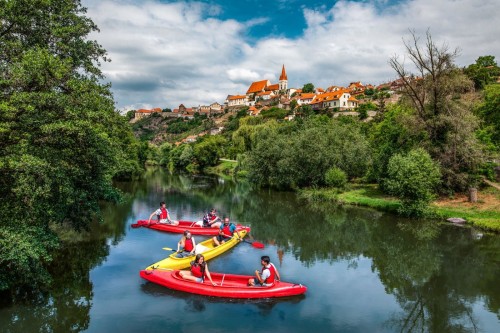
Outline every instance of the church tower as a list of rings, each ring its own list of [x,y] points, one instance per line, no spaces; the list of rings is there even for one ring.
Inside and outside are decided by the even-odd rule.
[[[288,86],[288,81],[287,76],[284,65],[283,65],[281,74],[279,78],[279,90],[287,90]]]

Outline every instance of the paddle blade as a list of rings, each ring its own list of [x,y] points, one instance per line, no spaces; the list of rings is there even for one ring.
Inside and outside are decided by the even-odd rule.
[[[163,250],[171,251],[175,251],[173,249],[168,247],[164,247]]]
[[[252,244],[252,246],[256,248],[263,249],[265,247],[264,244],[256,241],[255,240]]]
[[[131,224],[131,227],[134,228],[138,228],[142,226],[143,225],[139,223],[138,223]]]

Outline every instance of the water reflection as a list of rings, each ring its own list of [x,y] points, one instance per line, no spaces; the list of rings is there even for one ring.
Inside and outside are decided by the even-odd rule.
[[[409,221],[372,210],[321,204],[311,205],[296,199],[294,193],[279,193],[267,190],[257,192],[247,183],[236,184],[213,177],[172,176],[162,170],[151,169],[146,172],[142,180],[117,184],[125,194],[125,199],[118,205],[102,206],[102,223],[96,221],[86,242],[67,245],[58,255],[51,269],[54,282],[52,289],[33,294],[19,292],[12,304],[0,304],[0,323],[4,332],[77,332],[85,330],[98,332],[121,327],[125,331],[140,327],[139,322],[151,321],[150,331],[181,330],[185,327],[176,312],[179,308],[190,322],[195,322],[196,313],[210,317],[222,312],[230,314],[229,322],[240,327],[252,322],[253,328],[295,331],[382,331],[470,332],[500,329],[500,240],[498,236],[478,233],[472,229],[438,224],[434,221]],[[197,219],[209,208],[215,207],[221,215],[231,216],[232,221],[252,225],[251,237],[266,244],[266,253],[243,244],[213,261],[210,267],[211,271],[222,271],[230,267],[235,274],[245,274],[257,264],[259,255],[269,254],[288,275],[283,279],[307,284],[309,289],[305,297],[264,300],[231,300],[193,295],[174,291],[140,280],[137,275],[139,269],[166,256],[160,249],[176,243],[179,237],[146,229],[129,229],[130,224],[149,215],[164,199],[174,218]],[[154,313],[153,306],[174,312],[174,318],[158,320],[165,312]],[[229,331],[234,327],[219,327],[216,322],[205,327],[210,330]],[[381,287],[383,295],[374,293],[374,279]],[[358,282],[339,281],[340,276]],[[113,307],[129,309],[113,312]]]

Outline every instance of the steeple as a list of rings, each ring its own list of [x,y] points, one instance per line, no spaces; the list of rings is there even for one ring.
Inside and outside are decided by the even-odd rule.
[[[282,70],[279,80],[281,81],[284,80],[287,80],[287,76],[284,65],[283,63]]]
[[[282,69],[281,76],[280,74],[279,81],[279,90],[287,90],[288,84],[287,76],[284,65],[283,63]]]

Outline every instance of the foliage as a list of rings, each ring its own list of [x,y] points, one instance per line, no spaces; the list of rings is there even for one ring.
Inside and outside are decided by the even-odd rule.
[[[481,56],[477,59],[475,64],[470,65],[463,71],[474,83],[475,89],[482,89],[486,86],[490,84],[495,83],[497,79],[500,75],[500,68],[497,64],[494,56],[489,55],[487,56]]]
[[[434,199],[437,187],[440,181],[440,175],[439,167],[425,150],[419,148],[412,150],[406,154],[396,154],[389,160],[388,169],[388,178],[386,181],[386,187],[390,194],[395,195],[401,199],[402,204],[400,212],[409,216],[421,216],[425,214],[429,203]]]
[[[133,119],[135,116],[135,112],[137,111],[133,110],[128,110],[130,111],[127,111],[125,116],[128,121],[129,119],[129,121]]]
[[[339,188],[344,188],[347,183],[347,176],[345,172],[341,169],[336,167],[333,167],[328,169],[325,175],[325,182],[327,185]]]
[[[500,144],[500,84],[493,84],[485,87],[483,95],[484,95],[484,99],[482,103],[477,107],[477,113],[484,122],[483,126],[485,130],[490,133],[491,141],[496,146],[498,151]]]
[[[272,107],[272,108],[265,110],[263,110],[260,114],[263,118],[267,118],[282,119],[288,114],[288,111],[277,107]]]
[[[163,166],[167,166],[170,160],[169,158],[171,150],[172,150],[172,146],[170,143],[166,142],[159,146],[159,158],[160,156],[159,164]]]
[[[304,121],[303,125],[291,124],[286,123],[282,125],[265,124],[254,135],[254,144],[248,155],[248,165],[249,177],[257,184],[282,188],[292,188],[325,184],[324,174],[330,167],[335,166],[348,171],[348,177],[363,176],[370,162],[370,156],[368,143],[356,125],[350,124],[343,124],[326,116],[316,116]]]
[[[411,41],[405,42],[406,50],[410,59],[415,65],[418,71],[417,75],[408,72],[403,64],[394,56],[389,62],[398,75],[403,85],[403,90],[406,101],[415,112],[406,126],[407,130],[416,133],[425,133],[425,141],[421,143],[434,159],[442,166],[443,191],[464,191],[473,183],[471,175],[477,174],[479,168],[484,162],[484,152],[475,135],[478,125],[477,117],[472,113],[473,105],[461,98],[462,94],[469,92],[473,89],[473,83],[453,63],[459,51],[450,51],[446,45],[439,47],[435,44],[429,32],[426,36],[425,45],[421,46],[418,38],[413,32]]]
[[[315,89],[314,85],[311,83],[305,83],[302,89],[303,94],[304,93],[313,93]]]
[[[202,125],[203,121],[203,118],[199,117],[193,117],[195,118],[186,120],[182,118],[177,118],[173,120],[173,121],[169,123],[167,130],[168,133],[177,134],[183,133]]]
[[[223,148],[226,144],[226,139],[219,135],[214,136],[209,136],[195,143],[193,150],[193,157],[200,169],[210,166],[214,166],[218,163],[219,159],[223,154]]]
[[[418,143],[425,139],[425,133],[412,132],[407,126],[411,121],[413,113],[413,109],[400,105],[391,105],[383,115],[379,122],[375,123],[370,130],[369,136],[373,154],[373,162],[369,177],[378,182],[384,189],[384,179],[387,178],[387,166],[390,158],[397,153],[405,153],[417,146]]]
[[[47,226],[52,223],[67,223],[77,230],[86,228],[99,209],[99,200],[116,200],[119,194],[112,186],[112,177],[127,178],[139,171],[138,158],[139,146],[133,136],[126,118],[116,112],[109,86],[101,83],[102,76],[98,65],[100,60],[106,61],[105,52],[96,42],[85,38],[97,28],[91,20],[83,15],[85,11],[78,1],[63,0],[1,1],[0,52],[0,150],[0,219],[3,239],[16,242],[12,244],[3,242],[0,248],[1,271],[9,271],[0,277],[0,285],[2,289],[25,285],[37,286],[48,282],[44,268],[51,259],[51,253],[58,241]]]

